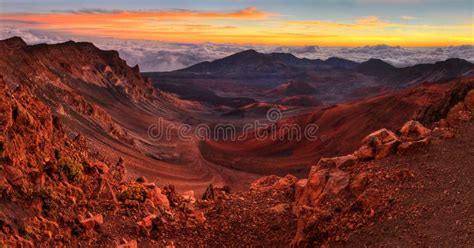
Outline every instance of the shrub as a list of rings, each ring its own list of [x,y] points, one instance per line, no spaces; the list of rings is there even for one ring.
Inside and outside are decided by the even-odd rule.
[[[67,177],[70,181],[79,181],[83,174],[83,169],[84,171],[82,164],[70,158],[61,158],[59,161],[59,168]]]
[[[133,184],[120,193],[119,198],[119,200],[123,201],[126,200],[135,200],[140,202],[144,202],[145,201],[147,197],[147,193],[143,186],[142,186],[138,184]]]

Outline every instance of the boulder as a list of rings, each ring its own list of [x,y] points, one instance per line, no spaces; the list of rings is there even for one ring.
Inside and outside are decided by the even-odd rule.
[[[115,166],[112,166],[109,171],[110,174],[114,180],[121,181],[125,179],[126,178],[127,172],[124,159],[120,157],[118,161]]]
[[[210,184],[202,196],[202,200],[212,201],[220,199],[225,199],[229,197],[228,195],[230,192],[230,188],[227,186],[226,186],[219,188],[220,187],[215,187],[211,184]]]
[[[312,247],[327,239],[327,235],[332,235],[337,231],[332,220],[349,216],[354,216],[353,211],[360,211],[364,212],[370,209],[380,202],[380,193],[375,187],[371,187],[372,183],[372,176],[368,173],[351,174],[336,167],[328,168],[317,166],[312,166],[306,185],[301,193],[296,196],[293,212],[297,218],[297,227],[296,234],[292,242],[292,246],[297,247]]]
[[[280,177],[273,175],[269,176],[262,177],[258,179],[251,183],[250,190],[255,191],[281,190],[293,188],[297,180],[297,178],[291,175],[287,175],[284,177]]]
[[[128,241],[127,240],[123,240],[121,244],[117,245],[117,248],[138,248],[138,244],[136,240],[132,240]]]
[[[19,192],[22,193],[26,193],[30,191],[31,189],[31,184],[27,179],[25,175],[22,170],[19,169],[12,166],[6,165],[4,168],[5,177],[8,182]]]
[[[158,215],[150,214],[138,222],[137,223],[140,227],[146,230],[152,229],[153,225],[153,220],[157,218],[157,216]]]
[[[170,209],[170,204],[169,200],[165,194],[163,194],[160,188],[156,187],[148,192],[148,195],[150,199],[155,205],[156,206],[160,206],[165,209]]]
[[[374,132],[365,137],[362,141],[362,146],[353,154],[358,158],[364,160],[376,158],[376,159],[386,157],[391,154],[395,153],[396,149],[400,142],[399,138],[391,131],[384,128]]]
[[[412,120],[405,123],[400,130],[400,139],[404,142],[409,141],[417,141],[425,139],[430,137],[431,131],[431,130],[427,128],[417,121]]]
[[[474,89],[472,90],[470,90],[466,96],[464,100],[464,104],[466,105],[467,109],[474,112]]]
[[[210,184],[206,189],[206,190],[203,195],[202,198],[202,200],[215,200],[215,197],[214,188],[212,184]]]
[[[204,212],[200,211],[196,211],[194,214],[194,217],[197,222],[197,223],[202,224],[204,224],[207,220],[205,216]]]
[[[289,174],[277,181],[275,185],[273,185],[273,189],[278,190],[288,189],[294,187],[295,184],[297,180],[298,179],[294,176]]]
[[[416,150],[429,144],[430,142],[430,138],[428,137],[421,140],[404,142],[398,146],[398,151],[396,151],[400,154],[403,154],[413,150]]]
[[[449,125],[446,119],[444,119],[444,118],[434,123],[433,126],[435,128],[449,128]]]
[[[104,163],[100,161],[95,161],[90,163],[89,162],[89,167],[92,168],[96,168],[100,173],[105,174],[109,172],[109,167]]]
[[[355,151],[353,155],[357,157],[358,159],[363,160],[369,160],[375,158],[375,149],[374,149],[370,146],[366,145],[362,145],[357,151]]]
[[[86,231],[89,231],[93,229],[96,225],[100,225],[104,223],[103,218],[104,217],[100,214],[97,214],[97,215],[89,217],[89,218],[84,219],[80,221],[81,225],[85,228]]]
[[[271,187],[277,183],[277,182],[282,178],[275,175],[269,175],[271,176],[266,176],[259,178],[252,182],[250,186],[250,190],[255,191],[265,191],[271,189]]]
[[[447,139],[454,138],[455,136],[455,130],[452,128],[441,128],[435,127],[437,128],[434,128],[432,133],[433,133],[434,136],[444,138],[442,139]]]
[[[349,186],[350,178],[349,172],[348,173],[336,168],[330,169],[313,166],[311,170],[310,174],[305,187],[299,196],[295,200],[295,211],[304,206],[318,206],[323,199],[327,199],[327,196],[334,196]]]
[[[191,203],[195,203],[196,201],[195,195],[193,190],[188,191],[184,192],[181,195],[185,201],[187,201]]]
[[[354,196],[358,196],[362,194],[370,183],[370,175],[367,173],[362,173],[353,178],[353,179],[350,185],[350,188],[351,192]]]
[[[308,181],[308,179],[302,179],[298,180],[295,184],[295,199],[298,199],[306,186]]]
[[[456,127],[460,126],[462,122],[466,122],[471,120],[472,119],[472,115],[463,102],[460,102],[450,109],[447,115],[447,121],[451,127]]]
[[[102,177],[98,180],[100,180],[99,184],[95,192],[94,193],[95,198],[98,199],[102,199],[111,201],[115,203],[117,202],[117,198],[115,192],[111,186],[108,180],[108,179]]]
[[[343,169],[344,168],[350,167],[356,164],[358,160],[358,157],[353,154],[348,155],[344,156],[329,158],[321,158],[318,162],[317,166],[327,168],[333,168],[335,167]]]

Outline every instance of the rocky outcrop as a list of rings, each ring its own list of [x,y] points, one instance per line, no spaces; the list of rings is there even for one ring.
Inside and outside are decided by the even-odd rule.
[[[344,169],[340,169],[332,165],[317,165],[312,168],[305,187],[296,197],[293,211],[298,220],[297,228],[297,232],[292,244],[294,247],[305,247],[317,244],[321,245],[330,237],[341,237],[345,232],[350,233],[344,228],[353,229],[358,225],[362,225],[374,211],[382,208],[388,204],[386,197],[375,185],[374,180],[380,180],[373,175],[365,172],[361,173],[349,168]]]
[[[251,183],[250,190],[255,191],[281,190],[293,188],[297,180],[297,178],[291,175],[288,175],[284,177],[280,177],[274,175],[270,176],[266,176],[258,179]]]
[[[349,154],[349,155],[337,157],[329,158],[321,158],[318,163],[318,166],[327,167],[334,167],[341,168],[350,167],[356,164],[359,158],[355,155],[353,154]]]
[[[100,243],[110,245],[114,240],[108,240],[118,227],[126,226],[133,228],[126,233],[137,238],[144,236],[142,232],[134,231],[133,227],[146,229],[145,234],[164,228],[162,223],[171,223],[169,227],[179,226],[188,227],[191,220],[193,228],[205,223],[206,218],[201,211],[197,211],[188,197],[175,192],[173,187],[160,187],[143,179],[132,182],[126,180],[125,160],[121,159],[116,163],[111,163],[96,153],[89,152],[87,141],[82,135],[78,135],[72,140],[68,138],[57,118],[53,116],[53,111],[38,99],[32,96],[31,89],[22,85],[12,90],[0,77],[0,113],[0,194],[2,201],[0,212],[0,243],[7,246],[31,246],[35,245],[50,246],[87,246]],[[144,219],[137,222],[130,215]]]
[[[394,153],[396,149],[400,142],[399,138],[391,131],[386,129],[382,129],[377,131],[370,134],[362,140],[362,145],[359,150],[357,150],[354,154],[356,157],[362,160],[366,160],[376,158],[382,158]]]
[[[416,121],[410,121],[405,123],[400,130],[400,138],[403,142],[397,147],[398,153],[402,153],[410,151],[424,146],[430,143],[431,139],[431,130],[425,127],[420,123]]]
[[[434,124],[434,129],[432,130],[413,120],[405,123],[398,132],[399,136],[386,128],[373,132],[363,139],[361,148],[349,155],[331,158],[322,158],[311,170],[307,179],[296,181],[296,191],[293,212],[298,220],[297,231],[292,243],[294,247],[308,247],[316,245],[324,245],[329,240],[341,240],[357,226],[363,225],[374,216],[374,214],[390,205],[392,200],[391,192],[383,189],[384,180],[389,177],[393,180],[403,180],[414,176],[408,171],[399,171],[391,174],[381,175],[388,173],[386,169],[378,168],[376,173],[373,168],[367,168],[370,164],[369,160],[383,158],[395,153],[406,153],[426,146],[434,137],[448,138],[454,135],[455,129],[463,123],[472,119],[472,115],[470,107],[474,98],[474,90],[468,93],[464,100],[454,105],[448,112],[447,117]],[[276,181],[276,178],[267,178],[266,180]]]
[[[462,122],[466,122],[471,120],[472,119],[472,115],[471,113],[463,102],[459,102],[459,103],[454,106],[454,107],[450,109],[446,118],[447,121],[450,126],[456,127],[460,126]]]
[[[470,90],[472,91],[469,91],[465,98],[464,102],[468,110],[473,111],[474,111],[474,90]]]

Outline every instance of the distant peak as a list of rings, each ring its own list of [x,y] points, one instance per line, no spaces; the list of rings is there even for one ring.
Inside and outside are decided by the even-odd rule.
[[[325,61],[333,61],[346,60],[338,57],[337,57],[330,57]]]
[[[382,63],[389,64],[384,61],[380,59],[374,58],[372,58],[367,61],[365,62],[376,63]]]
[[[464,59],[458,58],[451,58],[447,59],[444,61],[440,61],[436,63],[457,63],[468,64],[472,64],[472,63]]]
[[[247,49],[249,50],[245,50],[237,53],[235,54],[259,54],[256,50],[252,49]]]
[[[26,42],[20,37],[15,36],[1,41],[0,42],[8,45],[9,46],[18,47],[22,47],[27,46]]]
[[[393,67],[392,65],[388,63],[383,60],[375,58],[372,58],[368,60],[367,61],[362,63],[362,65],[375,65],[389,67]]]
[[[253,49],[250,49],[242,51],[242,53],[259,53],[255,50]]]

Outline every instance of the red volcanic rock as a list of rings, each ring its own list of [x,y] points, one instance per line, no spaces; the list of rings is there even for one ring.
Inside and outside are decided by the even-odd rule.
[[[215,200],[215,195],[214,188],[212,184],[210,184],[206,189],[202,197],[202,200]]]
[[[403,142],[410,141],[416,141],[424,139],[429,137],[431,133],[431,130],[425,127],[420,123],[416,121],[411,120],[404,124],[402,128],[400,130],[400,138]]]
[[[417,149],[418,149],[425,146],[429,144],[431,139],[428,137],[420,140],[404,142],[398,146],[397,151],[400,155],[401,154]]]
[[[308,180],[309,179],[299,179],[295,184],[295,199],[299,199],[303,191],[307,184]]]
[[[453,128],[445,127],[447,128],[435,127],[432,132],[434,136],[440,137],[445,139],[449,139],[455,137],[455,131]]]
[[[362,160],[366,160],[373,159],[375,156],[375,152],[373,147],[368,145],[362,145],[358,150],[354,152],[354,154],[358,159]]]
[[[104,222],[103,217],[101,214],[97,214],[97,215],[84,219],[80,221],[81,225],[85,228],[86,231],[90,231],[91,230],[97,225],[102,225]]]
[[[159,206],[165,209],[170,209],[170,203],[166,195],[163,194],[160,188],[156,187],[155,188],[151,190],[148,194],[150,200],[157,206]]]
[[[367,173],[364,172],[354,177],[350,185],[350,189],[352,194],[356,196],[358,196],[362,194],[370,183],[370,178],[371,176]]]
[[[117,245],[117,248],[138,248],[138,244],[136,240],[129,240],[131,241],[124,240],[121,244]]]
[[[100,199],[111,201],[114,203],[117,203],[117,199],[116,194],[114,190],[110,184],[108,179],[104,178],[100,178],[99,180],[100,180],[99,184],[95,192],[94,191],[95,198]]]
[[[183,192],[181,195],[184,200],[191,203],[195,203],[196,201],[195,194],[193,190],[188,190],[190,191]]]
[[[397,149],[399,153],[404,153],[416,149],[418,149],[430,143],[431,137],[431,130],[425,127],[420,123],[416,121],[409,121],[403,125],[403,126],[400,130],[400,138],[402,142]]]
[[[109,168],[110,169],[110,173],[109,173],[114,180],[120,181],[124,180],[124,179],[127,174],[127,170],[125,164],[125,162],[122,157],[117,161],[116,165]]]
[[[318,163],[317,166],[328,168],[335,167],[339,168],[343,168],[352,166],[356,164],[358,160],[358,157],[353,154],[349,154],[349,155],[339,157],[327,158],[321,158]]]
[[[470,121],[472,119],[472,115],[468,110],[463,102],[460,102],[453,107],[452,107],[448,113],[446,118],[449,125],[455,127],[459,126],[462,122]]]
[[[357,151],[353,154],[360,159],[382,158],[394,153],[396,150],[400,142],[399,138],[392,132],[386,129],[381,129],[366,136],[362,141],[362,147]]]
[[[206,219],[204,212],[200,211],[195,211],[194,214],[194,219],[195,219],[197,223],[202,225],[203,224],[207,221],[207,217]]]
[[[108,165],[100,161],[93,161],[93,162],[89,164],[90,168],[95,168],[102,174],[107,174],[109,171],[109,169]]]
[[[438,128],[449,128],[449,124],[445,118],[444,118],[440,120],[434,123],[433,122],[433,127]]]
[[[288,189],[293,188],[297,180],[297,178],[291,175],[288,175],[284,177],[280,177],[273,175],[269,176],[266,176],[258,179],[251,183],[250,190],[257,191],[279,190]]]
[[[211,184],[210,184],[203,195],[202,196],[202,200],[212,201],[220,199],[225,199],[229,198],[230,190],[231,189],[227,186],[222,187],[222,188],[215,187]]]
[[[19,191],[23,193],[27,193],[30,190],[31,186],[30,182],[27,179],[24,173],[19,169],[12,166],[6,165],[4,168],[6,178],[11,185]]]
[[[474,90],[470,90],[472,91],[469,91],[464,100],[464,104],[466,105],[467,109],[474,112]]]
[[[322,196],[327,195],[334,195],[338,194],[341,190],[345,189],[349,184],[350,179],[350,175],[343,171],[336,168],[323,168],[316,166],[311,169],[311,171],[307,183],[302,193],[295,202],[297,207],[300,206],[317,206],[322,199]]]
[[[141,220],[142,221],[137,222],[137,226],[138,225],[142,228],[146,230],[151,229],[152,229],[153,225],[153,220],[157,218],[158,216],[154,214],[150,214]]]
[[[315,165],[311,170],[307,183],[303,191],[295,200],[295,204],[293,210],[298,219],[297,232],[292,244],[297,247],[311,244],[313,240],[324,239],[325,234],[324,229],[334,212],[335,207],[348,204],[347,200],[350,195],[349,186],[351,178],[350,174],[339,169],[335,168],[321,168]]]
[[[257,191],[264,191],[270,189],[274,185],[280,180],[280,177],[279,177],[275,175],[269,175],[271,176],[267,176],[259,178],[251,183],[250,188],[250,190]]]

